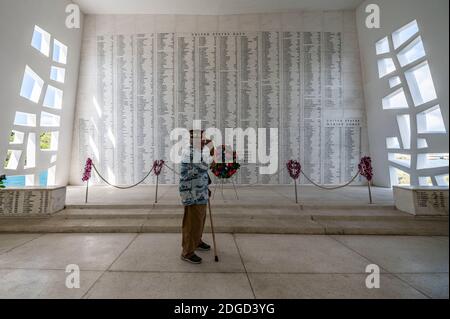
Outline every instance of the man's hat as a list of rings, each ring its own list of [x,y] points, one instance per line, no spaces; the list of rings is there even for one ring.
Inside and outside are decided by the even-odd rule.
[[[196,137],[197,138],[201,138],[205,131],[205,130],[201,129],[203,130],[194,130],[192,129],[188,132],[190,133],[190,137],[192,138]]]

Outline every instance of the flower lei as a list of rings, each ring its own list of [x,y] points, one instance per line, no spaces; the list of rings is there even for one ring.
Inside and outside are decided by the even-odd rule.
[[[213,161],[210,166],[211,170],[215,176],[219,178],[226,179],[230,178],[237,172],[241,165],[237,161],[237,153],[230,148],[225,145],[221,145],[215,149],[215,156]],[[232,160],[232,162],[226,163],[222,163],[216,162],[216,159],[222,159],[226,161]],[[217,156],[221,153],[221,157]]]
[[[6,175],[0,175],[0,188],[5,188],[5,186],[3,182],[5,179],[6,181]]]
[[[366,178],[369,182],[371,181],[373,177],[373,173],[372,162],[371,157],[366,156],[362,158],[361,159],[359,165],[358,163],[358,168],[360,175]]]
[[[153,163],[153,173],[157,176],[159,176],[162,170],[163,166],[165,163],[165,161],[163,160],[155,160]]]
[[[86,161],[86,162],[83,175],[82,177],[82,181],[85,182],[90,180],[91,176],[91,174],[93,162],[91,158],[88,158]]]
[[[301,170],[301,165],[298,161],[294,160],[289,160],[286,164],[290,177],[296,180],[299,178]]]

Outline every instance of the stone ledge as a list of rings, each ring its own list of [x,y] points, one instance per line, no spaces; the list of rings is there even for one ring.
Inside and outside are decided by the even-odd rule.
[[[448,236],[448,218],[436,219],[422,219],[412,218],[408,220],[338,220],[328,219],[314,220],[307,217],[295,218],[272,218],[264,217],[246,218],[226,217],[214,216],[215,231],[219,233],[249,233],[272,234],[311,234],[320,235],[324,234],[333,235],[345,234],[350,235],[383,235]],[[104,233],[108,232],[113,233],[179,233],[181,229],[181,216],[169,218],[145,218],[69,219],[56,217],[45,219],[2,219],[0,226],[0,233]],[[209,219],[205,226],[205,232],[210,232]]]
[[[444,215],[448,216],[449,210],[449,187],[426,187],[418,186],[420,187],[412,186],[394,186],[393,189],[396,208],[404,212],[414,215],[423,216]]]
[[[64,209],[66,194],[66,187],[60,186],[56,186],[54,187],[34,187],[8,188],[0,189],[0,216],[12,216],[17,217],[21,216],[26,217],[47,215],[51,215]]]

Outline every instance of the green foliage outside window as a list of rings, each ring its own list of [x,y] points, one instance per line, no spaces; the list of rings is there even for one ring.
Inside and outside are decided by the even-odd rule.
[[[51,132],[47,132],[45,133],[41,133],[40,138],[40,149],[45,150],[49,150],[51,147]]]

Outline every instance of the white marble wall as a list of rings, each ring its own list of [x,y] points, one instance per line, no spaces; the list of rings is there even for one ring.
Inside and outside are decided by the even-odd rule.
[[[202,107],[202,95],[198,78],[200,41],[207,41],[206,48],[212,85],[207,92],[218,102],[209,106],[213,108],[203,120],[214,123],[219,127],[279,127],[279,175],[261,178],[253,166],[244,166],[238,179],[239,183],[285,184],[291,182],[285,171],[285,161],[297,158],[315,181],[325,184],[341,184],[355,172],[360,156],[368,154],[365,113],[361,83],[361,73],[354,12],[350,11],[275,13],[215,16],[151,15],[87,15],[85,20],[72,157],[71,184],[81,184],[80,177],[85,157],[92,156],[106,177],[115,183],[128,184],[138,181],[150,167],[153,160],[160,157],[167,160],[169,144],[167,133],[174,126],[186,126],[190,108],[192,118]],[[254,64],[243,72],[242,44],[254,46],[255,54],[245,51]],[[178,182],[176,175],[167,172],[159,181],[169,184]],[[164,49],[158,40],[162,34],[167,37]],[[228,65],[224,71],[219,62],[226,60]],[[248,104],[242,98],[242,94],[250,96]],[[208,33],[201,40],[196,33]],[[224,86],[228,92],[223,103]],[[180,45],[188,45],[181,54]],[[263,42],[268,46],[262,54]]]

